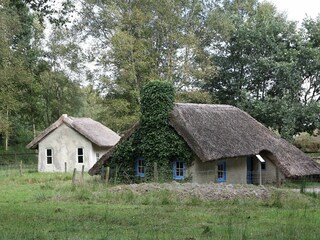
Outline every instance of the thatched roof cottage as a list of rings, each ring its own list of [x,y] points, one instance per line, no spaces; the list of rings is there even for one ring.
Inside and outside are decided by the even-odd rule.
[[[283,139],[257,121],[247,113],[235,107],[227,105],[199,104],[175,104],[170,116],[170,124],[185,141],[192,150],[195,156],[192,166],[186,169],[181,158],[175,164],[172,169],[174,179],[182,179],[186,176],[192,177],[192,181],[200,183],[215,181],[219,182],[236,183],[273,183],[282,179],[289,178],[297,178],[305,176],[320,176],[320,165],[315,162],[294,146]],[[111,148],[89,171],[90,175],[100,174],[101,167],[108,165],[108,161],[112,158],[112,154],[115,148]],[[137,124],[125,134],[120,141],[126,141],[130,136],[140,126]]]
[[[83,165],[86,171],[90,169],[98,159],[117,143],[120,138],[120,136],[102,124],[89,118],[76,118],[63,114],[59,119],[47,128],[29,143],[26,147],[30,149],[38,149],[38,170],[42,172],[56,172],[71,171],[75,168],[80,171]]]

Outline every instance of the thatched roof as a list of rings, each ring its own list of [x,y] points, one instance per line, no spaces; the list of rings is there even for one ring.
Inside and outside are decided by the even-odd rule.
[[[100,147],[111,147],[115,145],[119,140],[120,136],[110,129],[100,123],[89,118],[76,118],[68,116],[64,113],[60,118],[41,133],[29,143],[26,147],[28,148],[35,149],[38,147],[38,143],[48,135],[56,129],[63,124],[65,124],[69,127],[73,129],[93,143]]]
[[[227,105],[199,104],[189,104],[175,104],[170,116],[170,123],[177,133],[182,136],[192,150],[203,162],[216,160],[226,158],[254,155],[262,153],[266,155],[273,156],[272,160],[281,170],[286,177],[297,177],[307,175],[316,175],[320,174],[320,165],[314,162],[302,152],[291,144],[278,136],[253,118],[245,112],[235,107]],[[98,161],[101,167],[113,154],[107,154]],[[94,166],[90,172],[91,175],[100,173]]]
[[[171,114],[170,123],[175,129],[184,139],[190,147],[202,161],[210,161],[230,157],[254,155],[264,152],[269,152],[275,156],[274,162],[281,170],[286,177],[297,177],[305,175],[313,175],[320,174],[320,165],[314,162],[301,151],[294,146],[278,136],[253,118],[245,112],[235,107],[227,105],[193,104],[176,104]]]

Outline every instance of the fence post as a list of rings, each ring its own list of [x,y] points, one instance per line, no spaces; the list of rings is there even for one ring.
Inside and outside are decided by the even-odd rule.
[[[262,175],[261,166],[261,162],[259,159],[259,185],[262,185]]]
[[[108,184],[110,172],[110,167],[107,167],[106,170],[105,179],[105,183]]]
[[[65,173],[67,173],[67,162],[65,162],[64,166],[65,164]]]
[[[20,161],[20,176],[22,176],[22,161]]]
[[[105,180],[106,172],[105,166],[102,166],[101,170],[100,171],[101,181],[104,181]]]
[[[157,162],[154,162],[154,182],[158,182],[159,177],[158,179],[158,173]]]
[[[86,166],[82,165],[81,178],[81,184],[83,184],[84,180],[84,167]]]
[[[74,168],[72,180],[72,185],[75,185],[76,179],[76,168]]]
[[[115,173],[114,184],[118,183],[117,182],[118,172],[118,165],[116,165],[115,169]]]

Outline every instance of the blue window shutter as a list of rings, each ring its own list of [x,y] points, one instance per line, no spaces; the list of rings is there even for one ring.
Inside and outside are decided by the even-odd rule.
[[[218,174],[217,181],[220,182],[225,182],[227,177],[226,162],[225,160],[221,160],[223,161],[218,161]]]
[[[184,178],[184,161],[175,160],[173,163],[173,179],[178,180],[183,180]]]
[[[144,159],[141,157],[140,157],[136,159],[136,176],[140,177],[144,177],[145,176],[145,172]]]

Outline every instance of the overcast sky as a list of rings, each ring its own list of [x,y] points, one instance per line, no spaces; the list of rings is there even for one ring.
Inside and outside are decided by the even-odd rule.
[[[271,2],[276,6],[278,10],[284,12],[282,11],[287,12],[288,19],[291,20],[300,21],[307,16],[314,18],[316,18],[320,12],[320,0],[268,0],[266,1]]]

